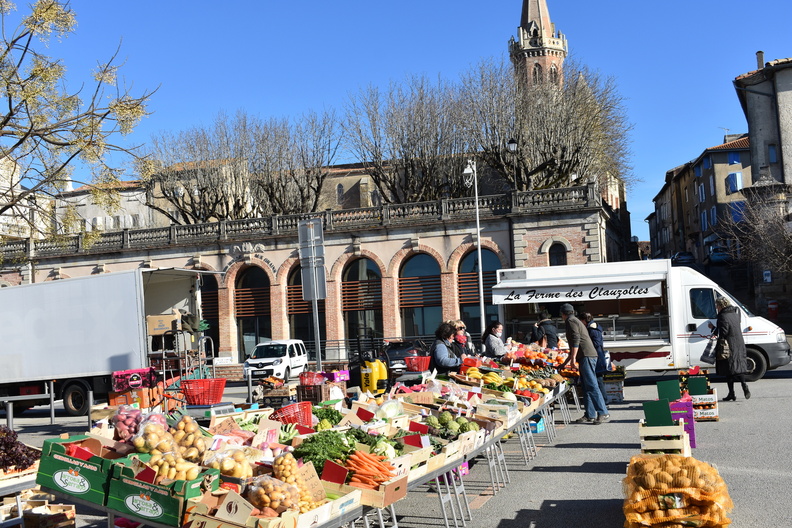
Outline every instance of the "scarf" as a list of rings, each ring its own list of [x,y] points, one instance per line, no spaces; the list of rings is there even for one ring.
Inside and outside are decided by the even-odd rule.
[[[465,345],[467,341],[467,336],[464,334],[456,334],[455,336],[455,340],[460,343],[460,344]]]

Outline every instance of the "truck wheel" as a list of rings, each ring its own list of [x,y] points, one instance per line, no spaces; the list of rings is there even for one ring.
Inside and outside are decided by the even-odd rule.
[[[66,412],[71,416],[80,416],[85,415],[89,411],[88,404],[87,389],[83,386],[79,384],[72,384],[65,389],[63,393],[63,402]]]
[[[749,348],[746,350],[747,354],[748,371],[745,376],[746,381],[756,381],[762,378],[765,374],[767,370],[767,361],[762,353],[754,349]]]

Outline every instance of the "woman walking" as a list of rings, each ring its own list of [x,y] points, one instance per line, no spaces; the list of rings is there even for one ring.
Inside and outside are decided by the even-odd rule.
[[[716,347],[716,373],[727,377],[728,394],[722,401],[735,401],[734,382],[740,381],[745,398],[748,399],[752,396],[744,377],[748,370],[746,349],[742,333],[740,312],[737,307],[733,306],[726,297],[719,297],[715,302],[718,313],[715,331],[718,341]]]

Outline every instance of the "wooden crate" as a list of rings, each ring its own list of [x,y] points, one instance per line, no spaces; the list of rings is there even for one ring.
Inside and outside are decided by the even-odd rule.
[[[679,420],[676,425],[668,426],[646,426],[642,419],[639,424],[639,433],[641,445],[641,452],[648,454],[658,453],[673,454],[679,454],[683,456],[691,456],[691,451],[689,435],[684,429],[684,420]]]
[[[307,401],[316,404],[321,402],[328,401],[331,397],[330,393],[332,388],[336,387],[340,388],[343,393],[346,394],[346,382],[343,381],[335,383],[329,381],[319,385],[301,385],[297,386],[297,398],[299,402]]]

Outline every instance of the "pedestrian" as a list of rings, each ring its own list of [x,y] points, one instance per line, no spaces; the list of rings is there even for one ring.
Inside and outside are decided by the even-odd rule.
[[[550,314],[547,310],[542,310],[537,316],[537,321],[532,328],[531,337],[531,343],[537,343],[543,348],[555,349],[558,345],[558,331]]]
[[[604,374],[609,370],[608,365],[608,359],[603,346],[603,331],[593,319],[593,315],[587,312],[581,313],[581,320],[585,322],[588,332],[594,346],[597,351],[597,359],[595,371],[598,386],[607,406],[606,392],[604,382]]]
[[[736,396],[734,390],[734,381],[740,381],[745,399],[750,399],[751,394],[745,379],[745,375],[748,370],[746,350],[741,328],[741,316],[738,308],[732,305],[726,297],[718,297],[714,303],[718,311],[716,327],[710,323],[710,328],[714,328],[714,333],[717,337],[716,352],[716,374],[727,377],[728,394],[722,401],[736,401]]]
[[[502,339],[503,325],[498,321],[493,321],[486,329],[482,337],[485,349],[484,355],[490,357],[495,358],[503,356],[510,350],[504,343]]]
[[[575,316],[575,311],[571,304],[565,303],[560,308],[562,318],[565,322],[566,338],[569,348],[568,356],[558,370],[566,367],[575,368],[576,362],[580,362],[580,370],[586,404],[584,415],[573,423],[589,423],[600,424],[610,420],[610,416],[596,380],[595,370],[598,355],[584,323]]]
[[[463,353],[459,358],[454,354],[452,341],[456,332],[456,327],[446,322],[440,324],[435,333],[436,339],[430,350],[430,370],[436,369],[439,374],[447,374],[458,369],[462,362],[467,356]]]
[[[457,357],[461,357],[463,354],[468,355],[475,355],[476,351],[469,333],[467,333],[465,323],[461,320],[450,320],[446,322],[455,327],[456,330],[452,344],[453,346],[454,352]]]

